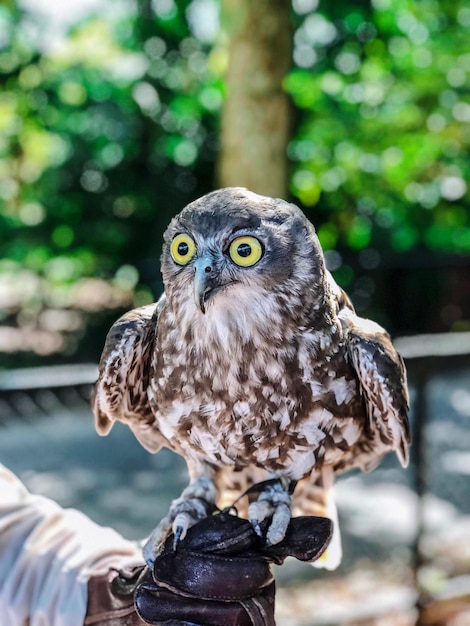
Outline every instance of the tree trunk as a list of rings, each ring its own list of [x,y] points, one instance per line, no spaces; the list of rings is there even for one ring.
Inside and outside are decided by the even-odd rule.
[[[286,150],[290,129],[290,103],[282,87],[282,82],[291,64],[292,30],[290,19],[290,0],[223,0],[223,27],[229,36],[229,64],[226,79],[227,95],[222,114],[221,149],[218,166],[219,186],[243,186],[255,192],[276,197],[287,197],[288,175]]]

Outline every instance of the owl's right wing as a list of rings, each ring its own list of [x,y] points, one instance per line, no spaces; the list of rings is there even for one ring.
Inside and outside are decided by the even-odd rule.
[[[154,414],[148,400],[147,391],[158,316],[164,304],[164,296],[157,303],[145,306],[129,311],[116,321],[108,333],[99,366],[99,376],[94,388],[92,399],[92,409],[95,416],[95,425],[99,435],[107,435],[116,420],[127,424],[144,447],[151,452],[155,452],[168,443],[159,431],[155,423]]]

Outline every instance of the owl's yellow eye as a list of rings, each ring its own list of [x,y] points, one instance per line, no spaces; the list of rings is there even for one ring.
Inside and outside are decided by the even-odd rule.
[[[251,236],[240,236],[233,240],[229,248],[229,253],[230,257],[234,263],[242,267],[249,267],[255,265],[261,258],[263,254],[263,247],[259,240]]]
[[[196,245],[193,239],[188,235],[184,233],[181,233],[174,238],[171,244],[170,250],[173,260],[178,264],[183,266],[189,263],[196,253]]]

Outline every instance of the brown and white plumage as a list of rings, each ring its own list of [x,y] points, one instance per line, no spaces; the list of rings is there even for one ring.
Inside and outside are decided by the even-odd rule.
[[[237,496],[248,485],[271,476],[299,482],[292,498],[274,492],[250,507],[250,517],[259,517],[291,504],[293,514],[332,513],[328,495],[335,474],[357,466],[367,472],[378,464],[385,453],[394,449],[403,465],[407,465],[409,440],[408,399],[404,366],[387,333],[376,323],[357,317],[349,300],[325,268],[323,255],[313,227],[298,208],[281,200],[262,197],[237,187],[213,192],[189,205],[172,220],[165,234],[162,265],[165,293],[157,304],[134,310],[116,322],[108,335],[93,399],[98,432],[106,435],[115,420],[127,423],[147,450],[155,452],[165,445],[185,457],[193,484],[174,505],[159,534],[181,522],[179,515],[193,523],[202,513],[184,509],[201,497],[214,498],[209,486],[214,483],[219,498]],[[283,537],[285,521],[267,537],[274,542]]]

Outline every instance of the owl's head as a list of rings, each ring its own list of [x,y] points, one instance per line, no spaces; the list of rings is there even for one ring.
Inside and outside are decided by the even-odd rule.
[[[323,256],[314,228],[297,207],[282,200],[261,196],[241,188],[226,188],[208,194],[186,206],[171,222],[165,233],[161,268],[168,301],[173,308],[191,299],[199,314],[204,315],[224,303],[224,307],[259,306],[268,299],[292,310],[306,308],[310,310],[323,303],[325,270]]]

